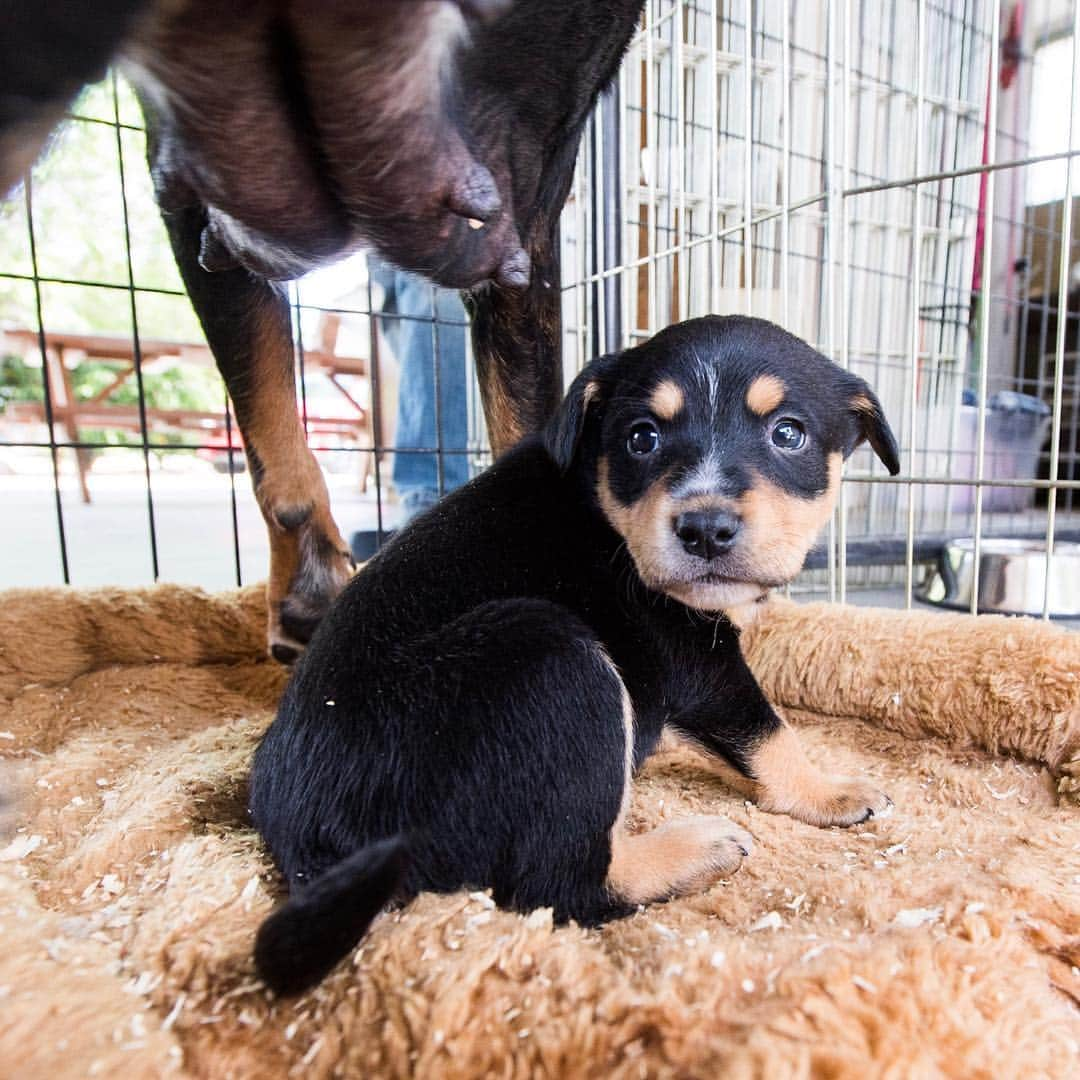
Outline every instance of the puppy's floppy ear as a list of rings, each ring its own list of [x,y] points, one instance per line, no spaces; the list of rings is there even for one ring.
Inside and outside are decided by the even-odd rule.
[[[549,422],[543,433],[544,445],[551,457],[563,472],[570,467],[581,439],[590,408],[601,399],[606,375],[615,357],[608,355],[593,360],[575,377],[555,415]]]
[[[845,459],[863,442],[868,441],[876,454],[892,475],[899,474],[900,468],[898,445],[884,414],[880,401],[864,380],[855,376],[848,376],[847,387],[850,429],[851,433],[845,449]]]

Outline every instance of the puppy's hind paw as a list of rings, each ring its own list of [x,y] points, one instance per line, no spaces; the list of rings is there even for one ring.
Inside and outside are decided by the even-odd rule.
[[[616,894],[634,903],[645,903],[704,891],[717,881],[736,872],[753,847],[753,839],[747,831],[725,818],[718,816],[699,816],[672,821],[647,833],[618,838],[613,845],[613,854],[608,883]]]
[[[657,837],[662,836],[672,856],[678,860],[672,868],[668,891],[670,896],[688,895],[706,890],[717,881],[735,873],[753,849],[753,839],[747,831],[722,816],[700,816],[675,821],[656,830]]]

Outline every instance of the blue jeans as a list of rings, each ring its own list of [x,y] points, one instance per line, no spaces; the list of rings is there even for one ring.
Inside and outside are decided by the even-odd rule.
[[[369,259],[371,278],[384,287],[385,297],[382,323],[384,334],[400,364],[396,439],[392,478],[407,515],[412,516],[469,479],[466,350],[467,315],[457,291],[436,288],[418,276],[399,271]]]

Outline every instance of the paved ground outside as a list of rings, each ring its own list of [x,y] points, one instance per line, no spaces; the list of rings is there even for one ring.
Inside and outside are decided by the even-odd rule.
[[[234,542],[230,477],[206,467],[179,471],[155,469],[151,477],[159,581],[197,585],[212,591],[263,580],[268,566],[268,547],[265,529],[245,474],[235,476],[240,574],[238,580]],[[152,584],[154,580],[145,478],[141,472],[93,472],[90,480],[92,503],[82,503],[74,473],[61,475],[61,501],[71,584],[79,586]],[[0,475],[0,588],[63,584],[63,576],[52,474],[42,459],[31,473]],[[370,531],[395,528],[401,511],[385,487],[380,501],[371,483],[369,493],[360,493],[355,472],[326,474],[335,516],[346,540],[356,531]],[[902,608],[905,600],[902,586],[848,588],[847,599],[852,604]],[[795,599],[827,599],[827,591],[798,591]],[[1080,629],[1080,620],[1060,620],[1064,624]],[[939,610],[915,601],[916,609]]]
[[[83,504],[73,477],[61,477],[61,501],[71,584],[80,586],[150,584],[154,580],[150,539],[150,521],[144,477],[137,475],[91,475],[92,503]],[[152,473],[151,484],[160,580],[199,585],[211,590],[233,587],[237,582],[229,476],[208,471],[188,474]],[[51,474],[0,476],[0,588],[63,584],[57,512]],[[269,558],[266,532],[246,475],[235,477],[241,584],[264,579]],[[355,475],[327,476],[336,520],[347,539],[354,530],[375,529],[380,509],[374,493],[360,494]],[[399,509],[383,495],[382,511],[384,528],[396,525]]]

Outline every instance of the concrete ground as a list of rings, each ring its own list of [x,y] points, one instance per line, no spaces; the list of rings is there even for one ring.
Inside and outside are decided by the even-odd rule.
[[[263,580],[269,561],[265,529],[245,474],[234,476],[238,543],[234,546],[230,477],[201,462],[182,471],[154,468],[151,478],[159,580],[218,590]],[[95,471],[90,478],[92,503],[83,504],[73,472],[61,474],[61,504],[71,585],[139,586],[154,583],[148,504],[144,473],[128,468],[121,472]],[[62,584],[64,580],[60,549],[56,499],[47,458],[39,459],[32,470],[0,475],[0,588]],[[385,485],[381,502],[376,497],[373,482],[365,495],[360,492],[355,472],[326,474],[336,520],[347,540],[357,531],[375,532],[381,520],[383,530],[396,527],[401,511]],[[866,586],[848,589],[847,601],[854,604],[901,608],[906,604],[902,586]],[[796,589],[796,600],[828,599],[827,590]],[[1057,621],[1080,630],[1080,619]],[[915,601],[916,610],[941,610]]]
[[[147,585],[154,581],[146,487],[143,475],[91,475],[92,503],[83,504],[74,477],[61,477],[61,503],[71,585]],[[183,474],[153,473],[151,479],[154,526],[158,556],[158,580],[198,585],[213,591],[238,585],[229,476],[209,471]],[[62,584],[64,579],[59,540],[58,517],[51,474],[31,476],[0,475],[0,588]],[[269,556],[266,532],[246,475],[235,477],[240,584],[264,579]],[[374,493],[360,494],[355,475],[327,476],[336,519],[347,539],[354,530],[375,530],[380,511]],[[384,528],[397,524],[398,506],[386,501],[385,492],[382,507]]]

